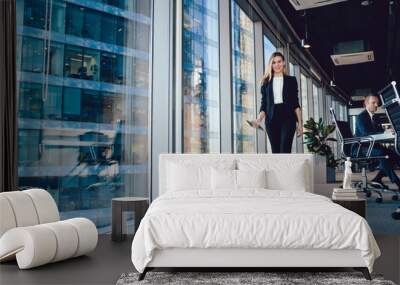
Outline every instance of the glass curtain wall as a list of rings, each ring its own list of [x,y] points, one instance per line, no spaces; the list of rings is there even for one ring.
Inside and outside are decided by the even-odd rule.
[[[301,81],[300,70],[299,65],[295,64],[296,63],[289,62],[289,75],[296,77],[297,82],[299,87],[299,94],[297,94],[299,97],[300,106],[303,106],[302,97]],[[292,146],[292,153],[302,153],[303,151],[303,142],[302,137],[297,137],[299,136],[295,135]]]
[[[308,110],[308,85],[307,87],[308,81],[307,83],[308,79],[302,72],[300,77],[301,85],[301,93],[302,111],[302,115],[304,124],[308,119],[309,117]]]
[[[256,130],[248,125],[246,120],[252,120],[255,118],[257,111],[255,108],[255,76],[254,53],[254,23],[245,13],[234,0],[231,0],[231,18],[232,40],[232,72],[233,118],[233,132],[234,152],[239,153],[256,152]]]
[[[319,108],[319,99],[318,88],[313,82],[312,86],[313,102],[313,103],[314,116],[313,117],[316,122],[318,122],[320,117]]]
[[[17,0],[17,71],[19,102],[18,149],[19,153],[18,180],[19,187],[39,187],[48,190],[57,202],[62,218],[81,216],[87,217],[96,223],[102,233],[109,231],[111,219],[111,198],[121,196],[147,196],[149,173],[149,110],[150,88],[149,83],[152,19],[152,0],[91,1],[41,0]]]
[[[197,153],[220,152],[219,82],[219,35],[218,26],[219,20],[218,5],[218,1],[212,0],[183,0],[183,96],[184,152]]]
[[[269,61],[271,54],[277,50],[276,46],[272,43],[268,37],[264,35],[263,41],[264,43],[264,74],[265,72],[265,71],[268,66]]]

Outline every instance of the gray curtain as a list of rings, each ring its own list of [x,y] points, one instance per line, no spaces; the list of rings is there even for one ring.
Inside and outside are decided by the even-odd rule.
[[[0,0],[0,192],[16,190],[17,176],[17,105],[16,82],[16,23],[15,0]]]

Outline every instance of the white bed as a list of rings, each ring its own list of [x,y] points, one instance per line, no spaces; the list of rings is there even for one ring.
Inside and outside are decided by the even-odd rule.
[[[350,211],[332,202],[328,198],[313,194],[313,155],[299,154],[283,155],[259,154],[204,154],[200,155],[186,154],[166,154],[160,156],[160,197],[154,200],[142,221],[132,243],[132,261],[138,271],[145,274],[149,268],[160,267],[324,267],[348,267],[361,268],[367,279],[372,270],[374,261],[381,254],[366,220]],[[305,180],[299,184],[305,185],[304,189],[278,190],[251,188],[210,190],[198,185],[189,190],[177,191],[170,189],[168,179],[179,179],[171,170],[171,161],[187,167],[225,165],[233,163],[233,168],[254,167],[278,168],[280,177],[274,177],[289,187],[291,179],[299,179],[291,169],[294,164],[303,163]],[[205,180],[200,174],[199,181]]]

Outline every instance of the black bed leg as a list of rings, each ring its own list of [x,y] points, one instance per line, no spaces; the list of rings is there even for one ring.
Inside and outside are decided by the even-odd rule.
[[[139,274],[138,281],[142,281],[145,277],[146,274],[148,270],[148,268],[145,268],[143,272]]]
[[[357,267],[359,268],[354,268],[355,270],[360,271],[362,272],[365,278],[365,279],[370,280],[372,280],[371,276],[367,267]]]

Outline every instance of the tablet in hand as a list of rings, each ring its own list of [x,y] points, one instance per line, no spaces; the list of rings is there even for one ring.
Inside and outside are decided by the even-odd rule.
[[[253,127],[252,122],[250,120],[246,120],[248,124],[252,127]],[[264,129],[259,125],[257,129],[264,131]]]

